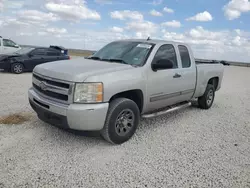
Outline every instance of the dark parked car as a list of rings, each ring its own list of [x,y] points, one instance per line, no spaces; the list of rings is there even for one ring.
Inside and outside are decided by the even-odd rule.
[[[221,61],[220,63],[226,66],[230,66],[230,64],[229,63],[225,61]]]
[[[19,74],[25,71],[32,71],[36,65],[49,62],[61,60],[65,60],[70,59],[70,58],[71,57],[64,53],[60,50],[56,48],[52,47],[47,48],[39,47],[34,48],[30,47],[27,47],[23,48],[18,51],[11,54],[1,55],[0,58],[0,69],[4,69],[6,71],[10,71],[14,73]]]

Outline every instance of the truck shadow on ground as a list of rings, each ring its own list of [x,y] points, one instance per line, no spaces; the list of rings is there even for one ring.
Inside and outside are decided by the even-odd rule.
[[[167,114],[152,118],[148,119],[141,118],[141,122],[137,129],[135,134],[136,134],[143,137],[143,135],[148,134],[151,132],[153,132],[150,134],[154,134],[154,130],[155,130],[163,126],[170,126],[169,124],[173,119],[178,118],[184,118],[194,111],[198,111],[202,112],[197,107],[197,103],[194,102],[192,106],[173,112]],[[43,122],[42,121],[38,119],[34,121],[38,121],[40,125],[41,126],[46,129],[50,129],[46,132],[50,133],[50,139],[56,140],[52,137],[56,134],[63,139],[65,139],[65,137],[70,137],[70,139],[77,140],[81,142],[88,142],[95,143],[94,145],[100,144],[101,143],[107,145],[111,145],[103,139],[100,133],[100,131],[86,131],[70,130],[57,127],[54,126]],[[133,138],[131,141],[133,142]]]

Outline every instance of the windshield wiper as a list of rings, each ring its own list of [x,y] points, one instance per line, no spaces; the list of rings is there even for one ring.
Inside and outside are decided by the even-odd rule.
[[[133,66],[134,67],[138,67],[138,65],[130,64],[123,60],[124,59],[111,58],[112,59],[107,59],[107,60],[111,62],[116,62],[124,64]],[[106,59],[105,59],[105,60],[106,60]]]
[[[88,59],[92,59],[97,60],[101,60],[101,58],[96,56],[93,56],[85,58]]]
[[[124,64],[130,64],[125,61],[121,59],[111,58],[112,59],[107,59],[108,61],[113,62],[118,62]],[[105,58],[104,60],[106,60]]]

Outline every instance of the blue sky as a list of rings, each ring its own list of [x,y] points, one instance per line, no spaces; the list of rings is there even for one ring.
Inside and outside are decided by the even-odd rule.
[[[97,50],[107,43],[117,39],[136,38],[146,38],[148,37],[167,40],[181,41],[190,44],[193,49],[195,56],[201,58],[212,58],[245,61],[250,61],[250,2],[246,0],[134,0],[47,0],[0,0],[0,35],[7,38],[11,38],[21,44],[50,45],[51,43],[71,48],[90,49]]]

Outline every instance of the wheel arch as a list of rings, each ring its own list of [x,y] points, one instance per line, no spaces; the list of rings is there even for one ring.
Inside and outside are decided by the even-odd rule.
[[[135,102],[137,105],[140,111],[141,112],[142,112],[144,105],[144,98],[142,90],[138,89],[132,89],[134,90],[129,90],[118,93],[112,96],[109,100],[109,102],[110,102],[115,99],[120,98],[127,98]]]
[[[214,86],[215,92],[217,90],[219,82],[219,77],[214,77],[209,79],[207,84],[210,84]]]

